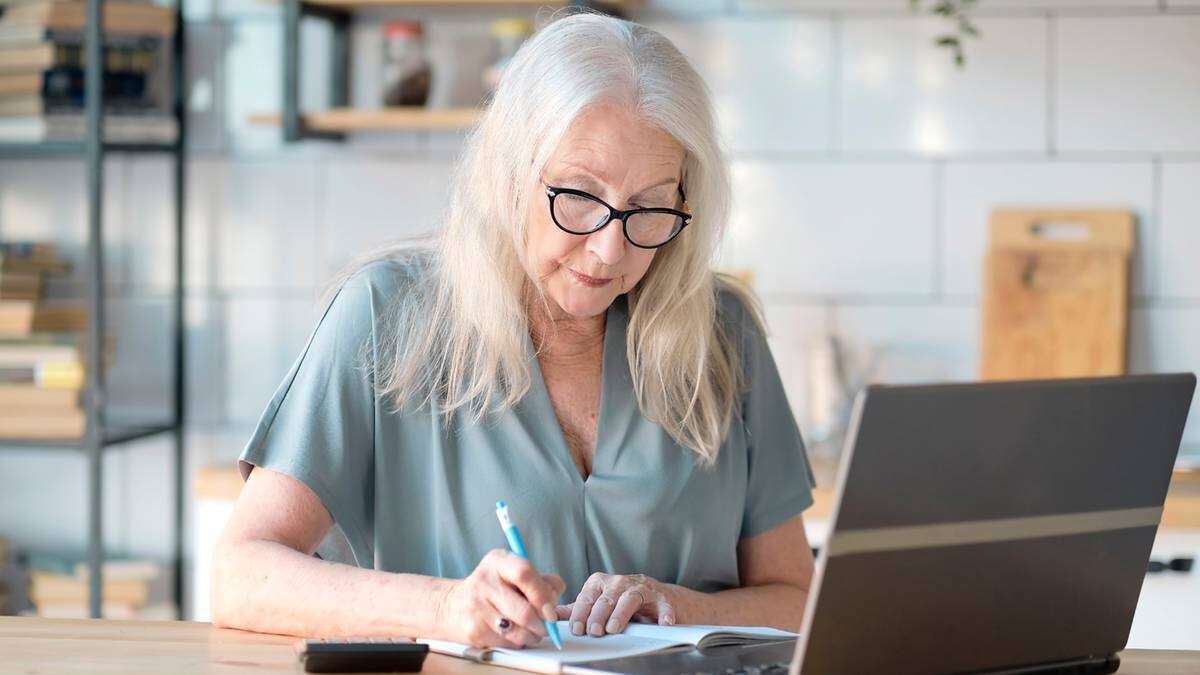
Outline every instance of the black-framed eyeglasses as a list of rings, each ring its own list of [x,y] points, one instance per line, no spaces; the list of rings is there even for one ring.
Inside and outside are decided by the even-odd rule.
[[[690,222],[692,214],[679,210],[667,208],[638,208],[626,210],[616,209],[599,198],[584,191],[568,188],[552,187],[543,183],[546,189],[552,219],[560,229],[570,234],[585,235],[599,231],[614,220],[621,220],[625,238],[634,246],[645,249],[651,249],[663,246],[679,234]],[[680,185],[681,203],[686,203],[686,198]]]

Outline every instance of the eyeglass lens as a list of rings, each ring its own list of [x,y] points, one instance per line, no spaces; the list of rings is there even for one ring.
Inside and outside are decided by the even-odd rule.
[[[605,205],[583,196],[565,193],[560,193],[555,198],[553,203],[555,220],[563,228],[576,233],[587,233],[597,228],[609,217],[610,211]],[[636,244],[643,246],[654,246],[664,243],[674,235],[682,225],[682,219],[671,213],[635,213],[627,216],[625,225],[630,239]]]

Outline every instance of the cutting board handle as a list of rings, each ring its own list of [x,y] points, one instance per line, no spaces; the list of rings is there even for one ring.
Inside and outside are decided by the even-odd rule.
[[[992,211],[990,225],[990,247],[994,249],[1037,251],[1052,250],[1114,250],[1129,254],[1134,246],[1134,215],[1130,210],[1114,209],[1022,209],[1000,208]]]

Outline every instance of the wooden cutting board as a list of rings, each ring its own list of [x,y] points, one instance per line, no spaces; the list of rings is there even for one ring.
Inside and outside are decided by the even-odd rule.
[[[993,211],[989,225],[990,242],[985,261],[982,321],[980,378],[987,380],[1049,378],[1118,375],[1126,371],[1130,261],[1134,244],[1134,217],[1131,211],[1111,209],[1003,209]]]

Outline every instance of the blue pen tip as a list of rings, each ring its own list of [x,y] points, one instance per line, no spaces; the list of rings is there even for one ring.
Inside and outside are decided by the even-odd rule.
[[[501,509],[506,507],[505,502],[503,501],[498,501],[497,504],[497,509]]]

